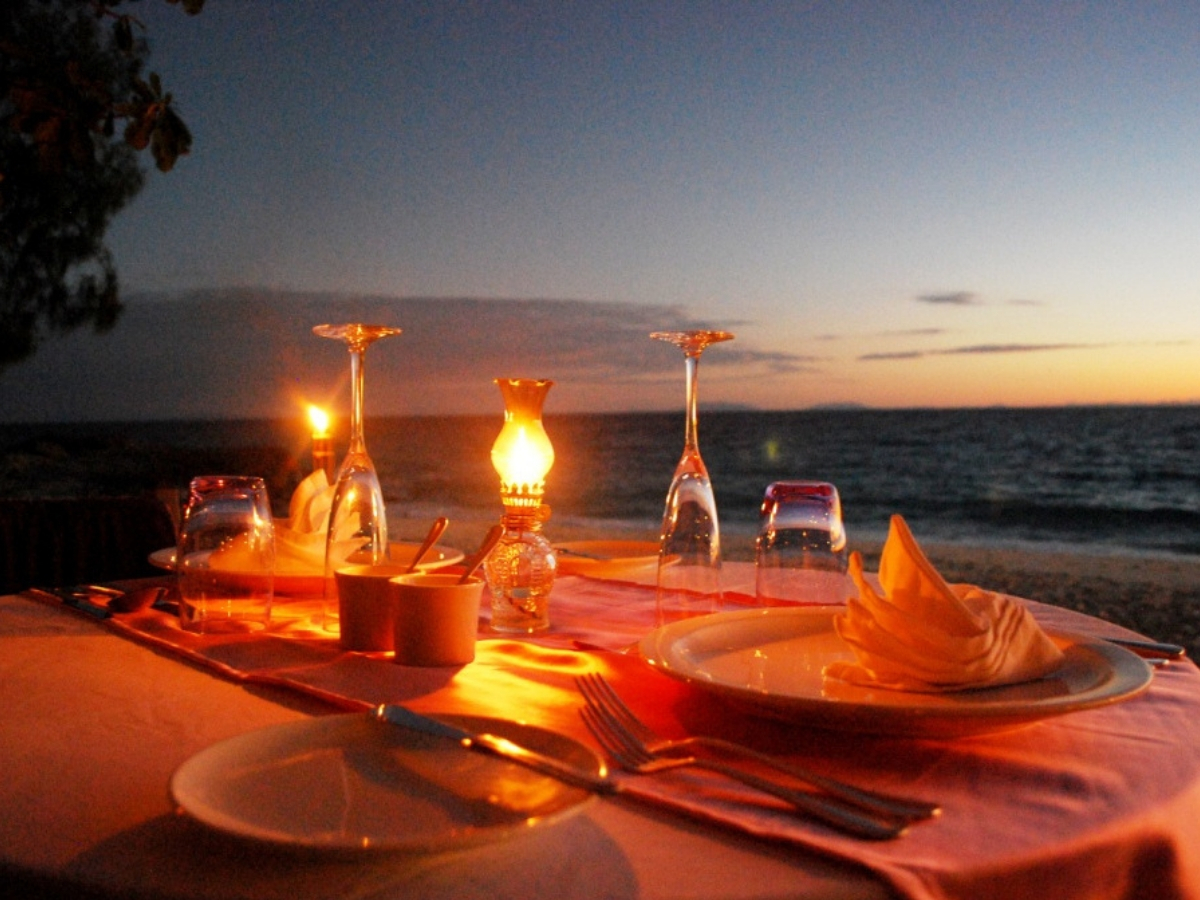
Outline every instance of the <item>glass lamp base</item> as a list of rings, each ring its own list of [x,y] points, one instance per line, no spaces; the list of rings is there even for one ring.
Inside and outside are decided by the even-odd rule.
[[[493,630],[506,633],[533,633],[549,629],[549,597],[556,573],[556,556],[550,543],[541,532],[541,523],[537,514],[531,515],[525,510],[515,514],[507,512],[504,519],[505,532],[485,563],[485,573],[491,600],[491,626]]]

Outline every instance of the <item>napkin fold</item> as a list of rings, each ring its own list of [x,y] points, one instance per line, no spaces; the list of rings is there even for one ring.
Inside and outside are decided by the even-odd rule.
[[[884,592],[880,595],[865,578],[860,553],[852,553],[849,569],[860,595],[847,601],[847,611],[835,618],[835,629],[853,651],[857,662],[834,662],[825,667],[826,676],[859,685],[914,692],[943,692],[1012,684],[1041,678],[1061,666],[1063,655],[1021,602],[1008,596],[971,585],[948,585],[921,551],[902,516],[893,515],[879,568],[879,582]]]
[[[300,482],[290,499],[288,527],[293,533],[304,534],[317,532],[324,533],[326,529],[333,496],[333,489],[323,468],[318,468]]]

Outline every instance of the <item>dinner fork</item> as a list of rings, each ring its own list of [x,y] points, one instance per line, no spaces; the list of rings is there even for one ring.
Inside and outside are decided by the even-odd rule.
[[[657,756],[640,750],[624,741],[608,721],[593,706],[583,706],[580,713],[586,725],[605,751],[619,767],[633,773],[649,775],[684,767],[696,767],[716,772],[785,801],[800,811],[854,836],[875,840],[886,840],[901,836],[908,829],[909,820],[889,817],[879,817],[841,803],[832,797],[789,788],[720,761],[689,756]]]
[[[940,815],[942,809],[937,804],[860,788],[732,742],[705,736],[692,736],[681,739],[663,739],[638,718],[600,673],[587,673],[576,678],[576,683],[588,706],[622,735],[623,743],[652,755],[663,755],[699,747],[723,754],[757,762],[810,785],[869,812],[910,821],[915,821]]]

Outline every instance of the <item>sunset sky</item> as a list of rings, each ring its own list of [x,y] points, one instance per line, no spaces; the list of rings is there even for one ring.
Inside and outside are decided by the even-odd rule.
[[[196,291],[269,290],[277,297],[471,298],[501,316],[517,300],[547,301],[555,317],[531,363],[562,384],[559,403],[568,408],[661,408],[682,403],[682,369],[671,348],[640,346],[645,329],[703,323],[735,331],[737,341],[709,350],[701,367],[702,399],[780,409],[836,402],[901,407],[1200,401],[1200,7],[1192,2],[421,2],[211,1],[195,19],[159,0],[134,7],[148,25],[152,59],[195,137],[194,151],[169,176],[151,172],[146,189],[116,220],[109,234],[131,309]],[[428,355],[455,344],[461,320],[422,315],[383,353]],[[72,340],[9,376],[29,379],[78,345]],[[200,325],[177,346],[201,359],[215,337]],[[87,352],[128,353],[120,328]],[[410,399],[384,411],[424,411],[410,373]]]

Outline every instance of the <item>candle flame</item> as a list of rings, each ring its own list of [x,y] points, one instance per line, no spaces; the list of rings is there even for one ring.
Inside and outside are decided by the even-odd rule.
[[[308,405],[308,414],[315,436],[327,436],[330,422],[329,414],[320,408],[314,405]]]

